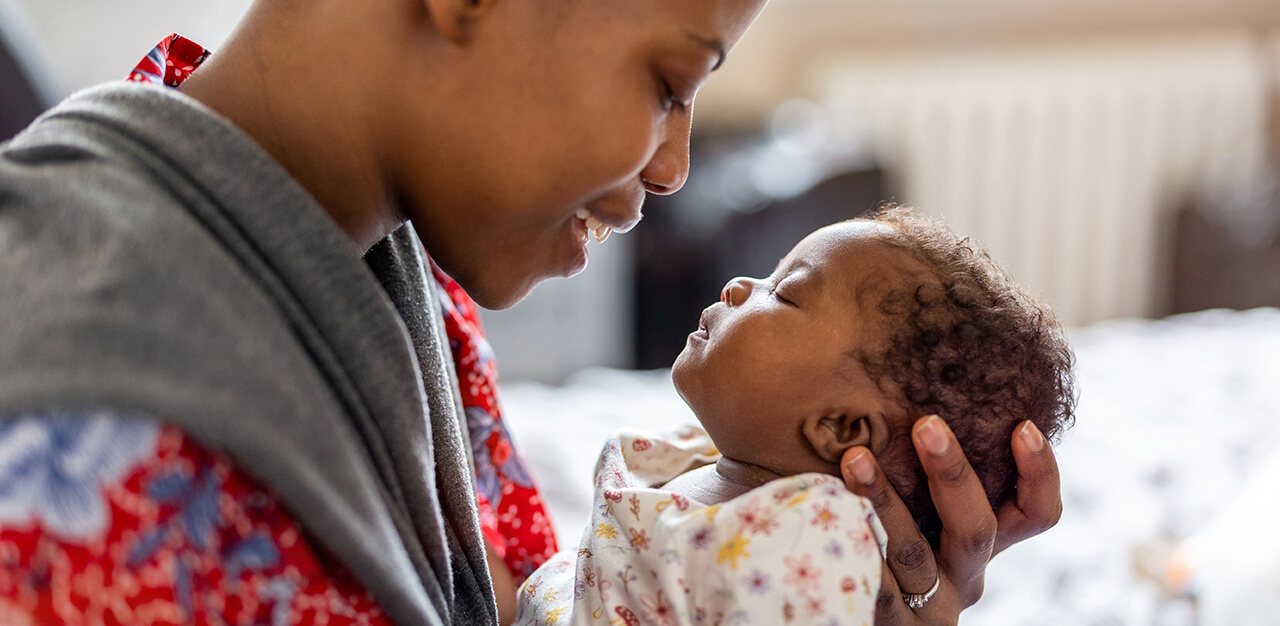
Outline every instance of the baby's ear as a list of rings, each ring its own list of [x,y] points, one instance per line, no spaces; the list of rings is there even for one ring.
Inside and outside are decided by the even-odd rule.
[[[845,413],[833,413],[826,415],[814,415],[804,420],[802,427],[803,434],[818,456],[829,463],[839,464],[845,451],[856,446],[871,447],[873,420],[867,416]]]

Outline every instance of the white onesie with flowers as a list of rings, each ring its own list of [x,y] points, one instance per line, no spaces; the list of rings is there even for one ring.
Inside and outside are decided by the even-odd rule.
[[[869,502],[847,490],[840,480],[824,474],[804,474],[776,480],[720,505],[707,506],[650,485],[661,485],[689,469],[714,461],[718,454],[703,430],[689,426],[666,437],[649,437],[623,432],[608,440],[597,464],[593,516],[576,551],[561,551],[534,573],[519,589],[517,626],[558,626],[570,624],[664,625],[685,624],[779,624],[870,625],[880,581],[883,530]]]

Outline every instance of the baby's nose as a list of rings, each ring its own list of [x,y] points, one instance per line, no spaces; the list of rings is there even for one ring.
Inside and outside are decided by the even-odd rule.
[[[721,297],[721,301],[731,306],[739,306],[743,304],[751,294],[753,282],[750,278],[738,277],[729,281],[722,290]]]

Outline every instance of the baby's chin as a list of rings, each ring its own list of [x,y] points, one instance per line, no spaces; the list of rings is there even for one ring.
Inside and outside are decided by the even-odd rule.
[[[671,374],[674,387],[685,402],[696,412],[696,408],[691,400],[690,394],[697,386],[693,384],[699,369],[687,345],[676,358],[671,367]]]
[[[673,385],[682,399],[706,430],[707,426],[700,411],[698,399],[700,395],[697,391],[698,387],[696,380],[700,369],[696,360],[690,356],[688,346],[677,357],[672,366],[671,371]]]

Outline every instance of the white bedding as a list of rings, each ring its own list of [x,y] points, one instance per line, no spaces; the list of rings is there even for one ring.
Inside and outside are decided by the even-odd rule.
[[[1192,604],[1171,596],[1135,570],[1135,550],[1174,543],[1201,533],[1268,455],[1280,448],[1280,310],[1260,309],[1246,312],[1211,311],[1155,321],[1125,319],[1070,332],[1078,360],[1080,396],[1077,424],[1057,447],[1063,476],[1064,518],[1054,530],[1005,552],[990,565],[984,599],[964,615],[962,624],[1192,624]],[[502,398],[511,430],[546,493],[562,544],[574,546],[589,515],[592,467],[604,437],[620,426],[659,430],[693,419],[673,390],[668,373],[588,369],[558,388],[528,383],[502,384]]]

